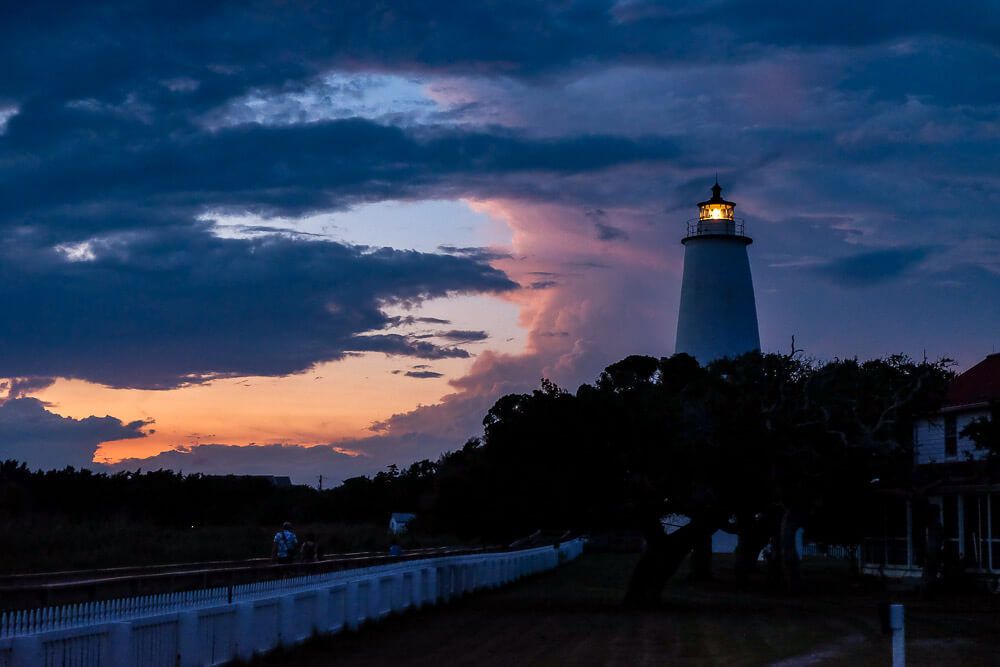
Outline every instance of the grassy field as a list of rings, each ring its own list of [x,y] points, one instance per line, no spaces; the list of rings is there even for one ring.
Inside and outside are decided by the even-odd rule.
[[[812,590],[796,597],[767,591],[761,584],[737,591],[724,575],[715,583],[693,585],[679,578],[668,587],[662,609],[644,612],[625,611],[619,603],[635,556],[593,554],[556,571],[499,591],[479,594],[452,604],[401,616],[363,629],[360,633],[316,639],[302,647],[257,660],[256,667],[292,667],[398,665],[437,667],[445,665],[783,665],[889,665],[888,639],[880,634],[875,605],[889,595],[846,585],[844,575],[818,563],[808,568]],[[992,597],[947,598],[932,604],[904,594],[893,594],[892,600],[907,603],[908,665],[999,665],[1000,659],[1000,614]]]
[[[165,528],[143,523],[120,521],[75,521],[63,518],[0,520],[0,574],[39,572],[140,565],[151,565],[269,557],[274,534],[281,526],[193,526],[189,528]],[[309,532],[315,533],[325,553],[387,549],[391,539],[384,525],[364,524],[314,524],[294,526],[300,540]],[[403,546],[434,546],[459,543],[457,539],[449,536],[433,537],[408,535],[400,537]]]

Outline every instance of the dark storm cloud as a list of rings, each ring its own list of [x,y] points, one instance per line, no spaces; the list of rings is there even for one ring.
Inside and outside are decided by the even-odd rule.
[[[305,80],[340,55],[329,36],[316,34],[314,9],[292,3],[272,25],[266,4],[243,10],[212,2],[187,10],[109,3],[104,10],[73,5],[40,13],[36,6],[20,8],[0,30],[9,73],[0,84],[0,99],[18,107],[0,137],[0,238],[4,238],[0,307],[18,315],[1,323],[0,375],[77,377],[114,386],[169,387],[219,376],[291,373],[353,351],[378,351],[433,359],[468,356],[468,352],[398,335],[377,333],[393,323],[377,306],[382,303],[413,303],[429,296],[503,290],[513,285],[485,263],[498,255],[482,248],[444,248],[445,257],[355,249],[293,235],[252,241],[215,238],[196,218],[221,211],[294,215],[375,200],[451,192],[518,190],[519,184],[501,185],[504,175],[597,171],[622,164],[669,158],[674,153],[670,140],[593,135],[541,138],[502,129],[400,128],[356,118],[277,127],[248,124],[211,131],[197,123],[200,114],[250,87]],[[276,34],[290,37],[280,48],[268,43]],[[266,224],[243,230],[273,233]]]
[[[848,70],[846,85],[865,90],[887,81],[892,95],[938,92],[946,98],[963,90],[990,96],[996,75],[985,50],[995,39],[996,10],[982,3],[938,9],[891,2],[874,9],[858,2],[838,3],[836,9],[782,2],[762,8],[750,2],[668,3],[633,2],[371,3],[195,3],[167,8],[156,2],[28,3],[9,13],[0,30],[0,55],[5,62],[0,101],[19,108],[0,137],[0,225],[30,226],[42,234],[80,238],[97,230],[164,224],[214,208],[290,214],[347,206],[355,202],[452,192],[554,196],[543,179],[513,182],[520,172],[578,173],[651,159],[697,165],[699,147],[656,137],[633,139],[589,134],[539,140],[508,131],[431,128],[418,131],[353,119],[275,127],[248,125],[209,132],[197,122],[199,115],[248,90],[305,87],[330,68],[465,71],[481,75],[529,73],[560,67],[639,62],[703,62],[707,50],[690,48],[690,38],[709,32],[713,37],[712,61],[724,61],[733,47],[762,58],[774,56],[774,45],[875,44],[906,36],[938,35],[943,40],[965,40],[963,56],[948,46],[949,65],[929,69],[937,54],[909,49]],[[829,144],[819,132],[798,136],[790,129],[780,138],[752,130],[747,136],[779,153],[783,144],[805,155]],[[735,151],[756,159],[760,146],[742,141]],[[854,141],[852,159],[865,159],[865,143]],[[601,239],[620,238],[614,228],[598,228]],[[871,158],[887,155],[884,146],[874,146]],[[907,142],[894,142],[900,154]]]
[[[489,336],[488,332],[481,330],[464,330],[454,329],[452,330],[435,332],[435,337],[441,338],[453,342],[475,342],[487,340]]]
[[[381,352],[391,355],[406,355],[429,359],[466,358],[470,356],[467,351],[459,348],[445,348],[420,340],[424,336],[403,336],[390,334],[388,335],[365,335],[354,338],[354,344],[365,351]]]
[[[145,437],[144,429],[149,422],[137,421],[125,423],[111,416],[100,417],[92,416],[80,420],[61,416],[47,410],[45,404],[34,398],[17,398],[0,402],[0,459],[14,459],[26,462],[30,467],[43,469],[60,468],[70,465],[77,467],[92,467],[91,462],[99,444],[107,441]]]
[[[882,51],[879,58],[870,62],[851,62],[846,65],[841,86],[844,90],[866,92],[876,99],[905,102],[908,96],[916,95],[930,102],[947,106],[956,105],[983,105],[1000,103],[1000,73],[995,66],[996,46],[940,39],[924,40],[922,47]]]
[[[184,3],[123,0],[84,3],[52,0],[27,3],[8,8],[0,28],[0,58],[5,63],[4,94],[19,98],[41,95],[58,99],[121,98],[138,91],[162,107],[210,106],[251,86],[283,85],[334,67],[420,69],[530,75],[583,62],[685,62],[749,56],[777,45],[866,45],[914,34],[937,34],[963,41],[997,45],[1000,26],[996,4],[984,0],[951,4],[890,1],[875,4],[857,1],[821,3],[732,1],[679,3],[636,0],[583,0],[575,2],[537,2],[533,0],[487,0],[467,3],[438,0],[411,2],[225,2],[220,0]]]
[[[625,231],[612,225],[601,222],[596,222],[595,226],[597,233],[597,238],[602,241],[628,240],[629,236]]]
[[[473,258],[483,261],[488,261],[509,258],[509,254],[496,252],[487,248],[477,247],[458,247],[450,245],[442,245],[437,247],[440,252],[451,255]]]
[[[330,242],[303,242],[281,237],[246,240],[222,240],[193,228],[163,232],[132,233],[90,244],[73,262],[57,250],[10,245],[0,247],[0,310],[11,315],[0,319],[0,377],[53,376],[75,377],[114,386],[163,388],[213,377],[239,375],[281,375],[303,370],[320,361],[339,359],[347,352],[372,351],[434,359],[469,356],[464,350],[442,347],[396,334],[362,335],[392,324],[380,307],[392,302],[412,302],[453,293],[494,292],[516,288],[502,273],[483,263],[465,258],[386,249],[372,251]]]
[[[150,457],[125,459],[105,468],[115,471],[170,469],[186,473],[219,474],[253,474],[289,476],[298,484],[315,484],[319,473],[335,483],[347,477],[376,472],[383,464],[330,445],[307,446],[280,444],[238,446],[222,444],[198,444],[165,451]]]
[[[607,212],[599,208],[595,208],[585,211],[586,217],[594,223],[598,239],[602,241],[628,240],[629,236],[627,232],[607,222]]]
[[[169,212],[193,214],[206,208],[265,211],[290,215],[343,206],[367,199],[411,195],[444,183],[470,183],[479,178],[519,172],[580,172],[636,161],[663,160],[673,153],[668,141],[660,139],[639,142],[622,138],[591,136],[537,141],[510,134],[445,130],[413,132],[360,119],[341,120],[282,127],[248,125],[211,132],[192,130],[167,133],[138,121],[64,108],[26,110],[12,118],[0,143],[0,201],[5,202],[1,224],[43,224],[79,234],[103,229],[170,222]],[[482,249],[455,248],[458,255]]]
[[[402,316],[395,316],[388,318],[389,326],[395,327],[400,326],[411,326],[417,324],[439,324],[446,325],[451,323],[450,320],[440,318],[430,317]]]
[[[0,381],[0,391],[7,390],[7,395],[6,400],[16,399],[25,397],[29,394],[46,388],[52,385],[55,380],[54,378],[36,377],[15,377],[5,381]]]
[[[830,261],[812,269],[832,283],[854,287],[867,287],[891,281],[903,275],[918,265],[931,254],[932,249],[924,247],[913,247],[872,251]]]
[[[874,3],[859,1],[802,3],[796,0],[773,0],[763,3],[752,0],[735,0],[718,4],[711,10],[718,19],[745,39],[776,45],[827,45],[858,46],[878,43],[909,35],[933,34],[994,45],[1000,44],[1000,14],[995,3],[988,0],[975,0],[954,5],[935,2],[915,2],[896,0]]]
[[[404,375],[407,377],[418,379],[433,379],[443,377],[442,373],[431,371],[407,371]]]

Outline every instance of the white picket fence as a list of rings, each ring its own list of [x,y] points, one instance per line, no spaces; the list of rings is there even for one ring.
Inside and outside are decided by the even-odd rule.
[[[228,588],[130,598],[20,612],[0,617],[0,667],[187,667],[220,665],[279,647],[296,644],[312,636],[356,629],[364,622],[379,620],[389,615],[445,601],[479,589],[497,587],[535,573],[551,569],[582,554],[583,541],[578,539],[551,546],[515,551],[438,557],[233,587],[231,603]]]

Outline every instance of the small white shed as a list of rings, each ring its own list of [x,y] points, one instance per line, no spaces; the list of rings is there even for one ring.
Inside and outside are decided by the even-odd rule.
[[[416,518],[416,515],[412,513],[392,513],[389,522],[389,531],[393,534],[399,534],[407,532],[408,526],[409,523]]]

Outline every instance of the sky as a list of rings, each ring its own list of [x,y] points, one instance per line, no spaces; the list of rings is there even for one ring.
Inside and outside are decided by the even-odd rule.
[[[572,390],[627,354],[670,355],[674,347],[685,225],[717,177],[746,225],[764,351],[799,349],[817,360],[902,354],[954,359],[961,370],[996,350],[1000,337],[1000,4],[919,2],[581,1],[236,2],[40,1],[0,9],[0,457],[24,460],[31,466],[289,475],[302,484],[338,480],[438,455],[481,433],[483,414],[501,394],[531,390],[544,377]]]

